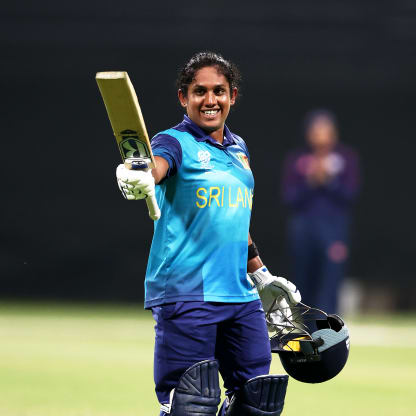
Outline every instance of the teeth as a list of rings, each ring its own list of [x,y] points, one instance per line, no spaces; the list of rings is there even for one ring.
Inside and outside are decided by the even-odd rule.
[[[208,110],[203,112],[207,115],[214,115],[219,111],[217,110]]]

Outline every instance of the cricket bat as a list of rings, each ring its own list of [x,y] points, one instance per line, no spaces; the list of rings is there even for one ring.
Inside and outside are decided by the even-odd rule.
[[[153,169],[156,165],[155,160],[152,152],[150,142],[136,94],[127,72],[124,71],[98,72],[96,75],[96,80],[104,102],[117,143],[125,166],[130,169]],[[160,218],[160,211],[155,196],[147,196],[146,201],[149,211],[149,215],[151,219],[156,220]]]

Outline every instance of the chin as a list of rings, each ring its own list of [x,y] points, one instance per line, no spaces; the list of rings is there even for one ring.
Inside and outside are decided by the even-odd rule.
[[[223,126],[223,124],[216,121],[215,124],[207,122],[201,122],[200,127],[205,130],[209,132],[211,132],[215,131],[219,129]]]
[[[215,131],[219,129],[220,129],[221,126],[213,126],[207,125],[204,125],[200,126],[202,129],[210,133]]]

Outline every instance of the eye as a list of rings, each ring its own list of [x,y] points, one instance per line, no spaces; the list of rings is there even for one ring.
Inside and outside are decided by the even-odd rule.
[[[205,94],[205,89],[201,87],[198,87],[194,89],[194,92],[195,94],[200,96]]]
[[[225,88],[221,87],[216,87],[214,91],[215,94],[218,95],[222,95],[226,92]]]

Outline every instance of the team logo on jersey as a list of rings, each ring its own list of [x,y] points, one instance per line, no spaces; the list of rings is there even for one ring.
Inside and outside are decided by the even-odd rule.
[[[206,169],[213,169],[213,167],[211,164],[211,154],[206,150],[204,151],[202,150],[198,152],[198,161],[200,162],[201,166],[201,168]]]
[[[243,153],[240,152],[236,154],[236,155],[240,162],[243,166],[245,169],[250,170],[250,167],[248,157]]]

